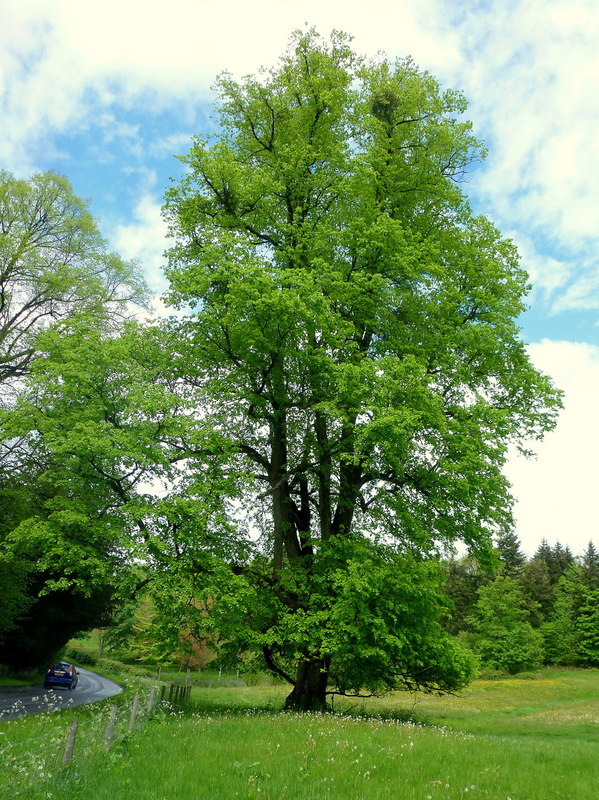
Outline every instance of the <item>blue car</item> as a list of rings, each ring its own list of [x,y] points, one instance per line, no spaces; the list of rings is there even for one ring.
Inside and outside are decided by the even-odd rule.
[[[44,680],[44,688],[66,688],[70,690],[74,690],[78,681],[78,673],[74,665],[68,662],[60,661],[50,666]]]

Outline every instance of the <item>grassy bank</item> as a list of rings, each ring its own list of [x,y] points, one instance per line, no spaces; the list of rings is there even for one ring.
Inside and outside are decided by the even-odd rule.
[[[589,798],[597,796],[597,747],[578,741],[555,743],[460,733],[399,723],[337,717],[329,718],[288,715],[222,715],[215,717],[200,714],[191,718],[169,719],[155,724],[126,749],[110,756],[109,769],[96,768],[79,772],[74,783],[62,789],[62,797],[92,800],[112,800],[115,796],[148,800],[228,800],[236,798],[359,800],[489,798],[496,800],[547,800],[551,798]]]
[[[478,681],[459,697],[420,697],[398,694],[380,700],[336,702],[340,715],[289,715],[279,712],[284,687],[198,687],[193,690],[191,708],[186,712],[164,709],[137,733],[124,739],[107,753],[73,764],[60,782],[46,783],[28,795],[33,800],[50,795],[67,799],[107,800],[125,796],[129,800],[225,800],[232,798],[280,800],[454,800],[458,798],[494,800],[586,800],[599,795],[599,671],[549,670],[536,680]],[[11,722],[1,729],[10,735]],[[413,723],[400,722],[411,716]]]

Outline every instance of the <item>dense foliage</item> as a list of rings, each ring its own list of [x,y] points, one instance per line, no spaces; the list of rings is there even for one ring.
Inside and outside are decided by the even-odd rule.
[[[558,542],[552,547],[544,539],[530,560],[521,555],[518,538],[512,533],[509,537],[499,536],[497,542],[498,561],[501,566],[499,574],[482,570],[469,558],[446,562],[446,591],[452,602],[452,608],[446,619],[446,628],[461,637],[477,654],[483,667],[512,673],[537,668],[542,664],[576,666],[599,666],[599,618],[597,614],[599,556],[592,540],[581,557],[575,558],[568,547]],[[519,553],[517,567],[509,558],[515,552]],[[502,552],[502,546],[507,546],[507,552]]]
[[[226,493],[246,510],[250,526],[261,532],[258,554],[231,570],[236,590],[212,583],[210,615],[230,643],[261,650],[268,666],[295,685],[287,705],[322,708],[328,683],[350,689],[415,685],[452,690],[471,674],[463,655],[438,627],[438,602],[431,602],[436,552],[459,538],[483,556],[494,532],[510,527],[510,498],[502,468],[508,442],[541,433],[551,425],[558,400],[548,381],[531,366],[515,324],[528,283],[513,247],[486,219],[473,216],[458,183],[468,166],[483,154],[467,123],[458,120],[466,105],[460,94],[445,90],[408,60],[367,62],[357,57],[341,34],[328,45],[312,32],[296,35],[278,67],[238,84],[227,74],[218,83],[221,132],[214,143],[197,138],[185,159],[187,175],[167,194],[167,213],[175,243],[169,254],[170,302],[189,313],[175,323],[181,380],[199,391],[205,428],[219,433]]]
[[[145,288],[136,268],[109,251],[85,202],[75,196],[67,179],[52,173],[34,174],[27,182],[0,171],[0,403],[3,410],[0,440],[0,587],[3,602],[0,618],[0,662],[20,669],[45,663],[76,631],[105,621],[111,580],[105,569],[103,580],[89,566],[91,552],[99,564],[114,545],[110,536],[98,545],[85,526],[85,512],[96,515],[98,508],[89,487],[75,496],[75,488],[60,481],[64,459],[43,442],[43,431],[32,423],[31,415],[36,413],[35,391],[27,397],[30,404],[26,416],[19,421],[18,396],[25,396],[37,361],[44,351],[42,336],[68,337],[74,325],[86,318],[88,326],[114,332],[127,314],[130,302],[143,300]],[[61,393],[60,385],[54,387],[55,397]]]

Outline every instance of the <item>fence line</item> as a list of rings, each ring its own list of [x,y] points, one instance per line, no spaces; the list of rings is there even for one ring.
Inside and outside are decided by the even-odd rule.
[[[65,781],[69,780],[73,765],[104,757],[108,749],[121,739],[139,729],[165,701],[166,685],[161,687],[160,701],[156,702],[156,686],[152,686],[145,697],[137,693],[130,704],[104,706],[93,719],[81,722],[74,721],[60,728],[54,727],[44,734],[0,747],[0,799],[19,797],[48,781],[64,775]],[[169,705],[178,705],[189,699],[191,686],[171,684],[168,701]]]

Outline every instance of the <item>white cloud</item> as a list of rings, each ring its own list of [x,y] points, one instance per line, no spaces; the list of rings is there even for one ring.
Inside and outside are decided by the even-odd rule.
[[[557,541],[569,545],[575,554],[582,553],[591,538],[599,544],[599,395],[599,347],[583,343],[546,340],[529,348],[532,360],[539,369],[553,377],[556,385],[565,392],[564,408],[556,428],[542,443],[533,446],[539,456],[531,461],[514,455],[509,461],[506,472],[513,485],[514,494],[518,501],[515,508],[518,534],[526,551],[532,554],[543,537],[553,544]]]
[[[448,83],[465,89],[472,102],[471,113],[493,142],[489,165],[475,182],[488,209],[510,228],[514,221],[557,238],[576,250],[580,236],[596,241],[599,218],[599,188],[590,176],[599,158],[599,94],[595,88],[599,81],[599,19],[594,1],[571,0],[566,9],[562,0],[515,0],[505,3],[500,25],[494,3],[461,13],[450,0],[382,0],[369,6],[316,0],[261,0],[252,4],[239,0],[217,5],[210,0],[174,0],[166,6],[148,4],[139,0],[106,0],[100,5],[71,0],[41,4],[31,0],[4,0],[0,63],[3,80],[3,135],[0,145],[0,158],[20,170],[31,168],[29,144],[51,133],[84,124],[114,101],[127,108],[141,102],[157,109],[175,100],[183,105],[209,97],[209,88],[216,74],[226,67],[238,75],[256,71],[262,65],[275,63],[292,29],[310,23],[326,34],[334,27],[354,33],[356,49],[373,54],[381,48],[393,56],[409,54]]]
[[[573,274],[573,265],[563,259],[559,259],[548,253],[541,254],[536,244],[526,232],[513,230],[506,231],[505,235],[512,239],[516,245],[520,254],[523,266],[528,272],[530,281],[534,288],[535,293],[542,293],[546,296],[554,296],[568,284]]]
[[[106,0],[100,5],[72,0],[56,0],[45,5],[31,0],[3,0],[3,27],[0,33],[0,66],[3,124],[0,160],[11,163],[13,171],[24,172],[33,168],[28,144],[42,140],[45,132],[59,131],[82,125],[100,109],[116,101],[126,108],[143,101],[145,108],[161,108],[176,101],[183,104],[210,97],[210,87],[216,75],[225,68],[240,76],[276,62],[292,30],[310,22],[325,34],[335,27],[356,34],[356,47],[373,53],[382,48],[401,55],[410,52],[435,66],[443,62],[455,63],[458,59],[457,34],[440,36],[431,20],[444,18],[435,12],[439,0],[384,2],[368,7],[337,2],[323,3],[312,0],[264,0],[252,4],[239,0],[217,5],[211,0],[173,0],[166,6],[134,0]]]
[[[476,175],[473,185],[483,208],[504,228],[512,229],[536,288],[542,290],[544,300],[553,312],[580,309],[599,309],[599,185],[594,178],[595,165],[599,160],[599,94],[596,89],[599,82],[599,18],[595,1],[573,0],[566,5],[560,0],[513,0],[504,4],[499,25],[496,4],[480,5],[457,23],[462,37],[461,60],[453,74],[445,73],[447,81],[462,85],[471,102],[469,114],[474,120],[476,131],[485,135],[491,148],[487,164]]]
[[[145,275],[151,289],[157,293],[162,293],[166,287],[166,283],[162,271],[164,263],[163,253],[167,247],[167,227],[161,215],[161,203],[151,193],[147,192],[140,197],[133,211],[133,220],[128,224],[121,224],[117,225],[110,238],[118,252],[127,260],[138,260],[143,266]]]

